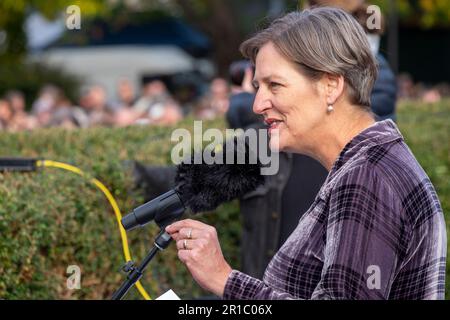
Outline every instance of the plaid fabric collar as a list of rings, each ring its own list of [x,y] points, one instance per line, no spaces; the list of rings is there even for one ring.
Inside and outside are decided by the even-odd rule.
[[[361,132],[350,141],[342,150],[329,173],[327,181],[328,181],[348,162],[364,150],[371,147],[391,142],[397,140],[403,140],[403,137],[395,123],[392,120],[388,119],[383,121],[377,122],[372,125]]]

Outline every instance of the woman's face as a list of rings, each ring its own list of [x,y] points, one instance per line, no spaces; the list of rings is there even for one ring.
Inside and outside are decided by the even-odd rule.
[[[301,74],[295,65],[282,56],[276,49],[273,44],[269,42],[259,49],[255,63],[256,67],[254,81],[257,92],[253,107],[253,111],[264,116],[265,121],[269,126],[269,131],[271,138],[270,146],[272,150],[287,151],[309,154],[310,147],[317,138],[317,132],[323,125],[327,107],[326,98],[322,92],[319,82],[313,82]]]

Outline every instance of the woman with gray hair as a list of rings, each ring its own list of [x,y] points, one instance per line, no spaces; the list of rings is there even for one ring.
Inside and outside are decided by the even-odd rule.
[[[303,215],[294,231],[270,262],[261,281],[230,267],[223,257],[215,228],[194,220],[184,220],[173,223],[166,229],[177,242],[178,256],[202,287],[226,299],[440,299],[444,297],[446,253],[446,230],[442,210],[433,185],[405,143],[395,123],[390,120],[376,122],[370,110],[370,94],[377,75],[376,63],[363,30],[356,20],[341,9],[323,7],[291,13],[274,21],[270,26],[242,44],[242,54],[254,62],[256,68],[254,82],[257,92],[253,108],[255,113],[263,115],[271,136],[271,148],[309,155],[321,162],[330,173],[310,209]]]

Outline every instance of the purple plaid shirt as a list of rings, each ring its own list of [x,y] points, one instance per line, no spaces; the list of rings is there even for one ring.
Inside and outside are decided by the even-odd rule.
[[[446,228],[442,210],[436,193],[429,179],[405,143],[395,124],[389,119],[371,126],[352,139],[345,147],[336,161],[310,209],[302,216],[295,230],[273,258],[266,270],[262,281],[235,270],[229,275],[224,292],[224,299],[443,299],[445,288],[446,246]]]

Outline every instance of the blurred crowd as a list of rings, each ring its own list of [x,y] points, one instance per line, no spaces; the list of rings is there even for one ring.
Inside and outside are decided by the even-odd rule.
[[[173,97],[163,81],[154,80],[143,85],[140,93],[135,92],[132,84],[127,78],[119,81],[115,94],[117,98],[113,101],[108,100],[108,93],[101,85],[93,85],[86,88],[81,92],[79,100],[75,102],[69,100],[59,87],[51,84],[44,85],[34,101],[26,108],[27,102],[23,93],[17,90],[10,90],[4,96],[0,96],[0,130],[14,131],[31,130],[38,128],[58,127],[71,128],[85,128],[99,126],[122,127],[132,125],[174,125],[191,112],[196,119],[212,119],[218,116],[223,116],[228,109],[229,98],[232,88],[226,80],[221,78],[215,78],[211,82],[207,91],[196,101],[188,106],[182,104]]]
[[[73,128],[84,128],[96,126],[111,126],[122,127],[132,125],[174,125],[188,114],[192,114],[195,119],[213,119],[228,112],[230,95],[236,94],[241,90],[246,90],[222,78],[215,78],[210,82],[208,91],[189,107],[184,106],[173,97],[163,82],[159,80],[154,80],[144,85],[138,95],[129,80],[123,79],[117,84],[116,101],[108,101],[106,89],[99,85],[93,85],[82,91],[79,100],[75,103],[69,100],[61,89],[51,84],[43,86],[35,100],[30,104],[31,109],[27,111],[25,97],[22,92],[15,90],[10,91],[0,98],[0,130],[14,131],[31,130],[38,128],[56,127]],[[398,77],[398,98],[404,99],[420,100],[427,103],[438,102],[442,97],[450,95],[450,87],[446,85],[439,85],[431,88],[419,83],[414,83],[410,76],[403,74]]]
[[[446,83],[441,83],[433,86],[427,85],[421,82],[414,82],[412,78],[409,74],[403,73],[405,74],[401,74],[397,77],[398,89],[398,98],[404,100],[413,100],[420,101],[426,103],[435,103],[440,101],[444,98],[450,97],[450,84]]]

